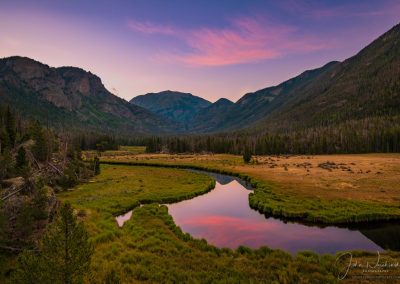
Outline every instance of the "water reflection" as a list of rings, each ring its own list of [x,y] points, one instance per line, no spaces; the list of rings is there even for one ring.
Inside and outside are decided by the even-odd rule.
[[[400,250],[400,223],[372,223],[353,225],[349,228],[314,224],[303,224],[285,221],[265,216],[250,208],[248,202],[248,195],[251,191],[250,185],[240,179],[229,176],[206,172],[202,172],[216,179],[216,187],[208,193],[191,199],[168,205],[169,212],[173,217],[176,224],[181,227],[184,232],[190,233],[193,237],[206,239],[209,243],[219,247],[228,247],[234,249],[241,245],[256,248],[263,246],[267,246],[271,248],[280,249],[294,253],[305,250],[309,250],[319,253],[334,253],[338,251],[357,250],[382,251],[383,249]],[[120,227],[131,218],[132,210],[115,218]]]
[[[176,224],[181,227],[183,231],[188,233],[197,238],[204,238],[211,244],[220,247],[236,248],[241,245],[257,248],[263,245],[271,248],[282,249],[294,253],[304,250],[310,250],[320,253],[334,253],[339,251],[360,249],[374,251],[383,250],[379,242],[374,242],[374,238],[369,236],[373,233],[377,236],[377,232],[365,230],[361,231],[329,226],[323,228],[295,223],[289,223],[273,218],[268,218],[249,207],[248,200],[249,188],[243,181],[229,176],[207,173],[217,180],[215,189],[204,195],[188,200],[169,205],[169,212],[173,217]]]
[[[119,227],[122,227],[126,221],[127,221],[131,218],[132,214],[132,211],[130,211],[122,215],[116,217],[116,220]]]
[[[364,227],[360,228],[360,232],[369,239],[374,242],[380,246],[384,249],[389,249],[395,251],[400,251],[400,224],[396,223],[387,223],[383,224],[371,224]]]

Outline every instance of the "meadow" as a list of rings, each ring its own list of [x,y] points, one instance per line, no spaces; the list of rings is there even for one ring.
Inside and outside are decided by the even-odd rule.
[[[91,272],[87,279],[87,283],[101,283],[107,279],[119,278],[123,283],[142,282],[152,282],[175,283],[179,282],[204,283],[218,282],[225,283],[239,282],[268,283],[307,283],[317,282],[332,283],[336,281],[334,276],[335,268],[333,264],[334,256],[322,256],[309,252],[299,253],[295,258],[285,252],[264,247],[257,250],[241,247],[234,251],[229,249],[220,249],[210,245],[204,240],[197,240],[182,232],[174,223],[166,206],[159,204],[184,199],[209,191],[214,185],[214,181],[208,176],[179,169],[173,169],[116,165],[102,165],[102,173],[91,181],[59,195],[60,200],[72,203],[80,220],[85,223],[95,247]],[[132,216],[120,229],[115,220],[115,216],[134,208]]]
[[[101,168],[101,174],[88,183],[80,185],[67,192],[59,194],[60,200],[71,202],[80,220],[85,223],[95,247],[95,253],[92,260],[91,271],[86,279],[86,283],[115,283],[118,279],[123,283],[239,283],[335,283],[339,281],[338,276],[346,267],[350,257],[344,257],[336,264],[337,255],[319,255],[309,251],[301,252],[294,256],[280,250],[274,250],[264,247],[255,250],[241,246],[235,250],[224,248],[217,248],[208,244],[206,240],[198,240],[183,232],[175,224],[168,212],[168,208],[161,204],[189,198],[206,192],[214,186],[214,181],[207,176],[174,168],[103,164]],[[364,252],[353,252],[353,261],[372,262],[376,260],[376,254]],[[115,216],[133,209],[132,218],[119,228]],[[400,253],[386,252],[381,259],[394,262],[400,257]],[[352,275],[359,275],[360,268],[350,269],[346,282],[359,283],[357,279],[351,279]],[[397,271],[392,269],[389,274]]]
[[[145,165],[203,169],[236,175],[250,181],[256,188],[249,198],[249,203],[251,207],[269,215],[280,217],[299,219],[307,222],[330,223],[350,223],[368,221],[400,219],[400,186],[400,154],[325,155],[309,156],[255,156],[250,164],[245,164],[241,156],[230,155],[226,154],[208,155],[130,154],[125,152],[122,156],[118,152],[106,153],[101,158],[102,162],[118,164]]]

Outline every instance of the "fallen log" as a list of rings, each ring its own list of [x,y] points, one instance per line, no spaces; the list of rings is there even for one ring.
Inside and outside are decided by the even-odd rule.
[[[9,198],[11,197],[22,190],[24,188],[22,187],[13,192],[8,194],[9,195],[4,196],[6,197],[1,198],[2,201],[4,201]]]
[[[58,174],[63,175],[63,174],[57,167],[52,164],[53,163],[48,162],[49,165],[56,171],[57,171]]]

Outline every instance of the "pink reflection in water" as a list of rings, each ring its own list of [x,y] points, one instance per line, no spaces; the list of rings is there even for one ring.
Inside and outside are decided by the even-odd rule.
[[[130,211],[122,215],[118,216],[115,218],[117,222],[119,227],[122,227],[126,221],[128,221],[130,219],[132,215],[132,211]]]
[[[272,218],[266,218],[261,214],[251,209],[248,203],[248,195],[250,191],[233,178],[227,184],[225,176],[222,185],[219,181],[218,175],[212,175],[217,179],[216,188],[209,193],[192,199],[169,205],[169,212],[173,217],[176,224],[181,227],[183,231],[188,233],[197,238],[204,238],[211,244],[222,247],[236,248],[241,245],[256,248],[263,246],[282,249],[294,253],[304,250],[310,250],[320,253],[333,253],[337,251],[359,249],[375,251],[381,248],[358,231],[334,227],[318,228],[295,223],[288,223]]]

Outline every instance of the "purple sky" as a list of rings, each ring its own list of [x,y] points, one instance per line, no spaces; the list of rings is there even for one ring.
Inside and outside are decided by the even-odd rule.
[[[100,76],[108,89],[115,94],[128,100],[135,96],[149,92],[156,92],[168,89],[186,92],[214,101],[222,96],[235,101],[247,92],[277,84],[306,70],[321,66],[332,60],[342,60],[354,54],[400,21],[400,0],[326,1],[289,0],[285,1],[238,1],[232,0],[172,1],[114,1],[44,0],[40,1],[2,0],[0,6],[0,57],[15,55],[27,56],[53,66],[75,66],[83,68]]]

